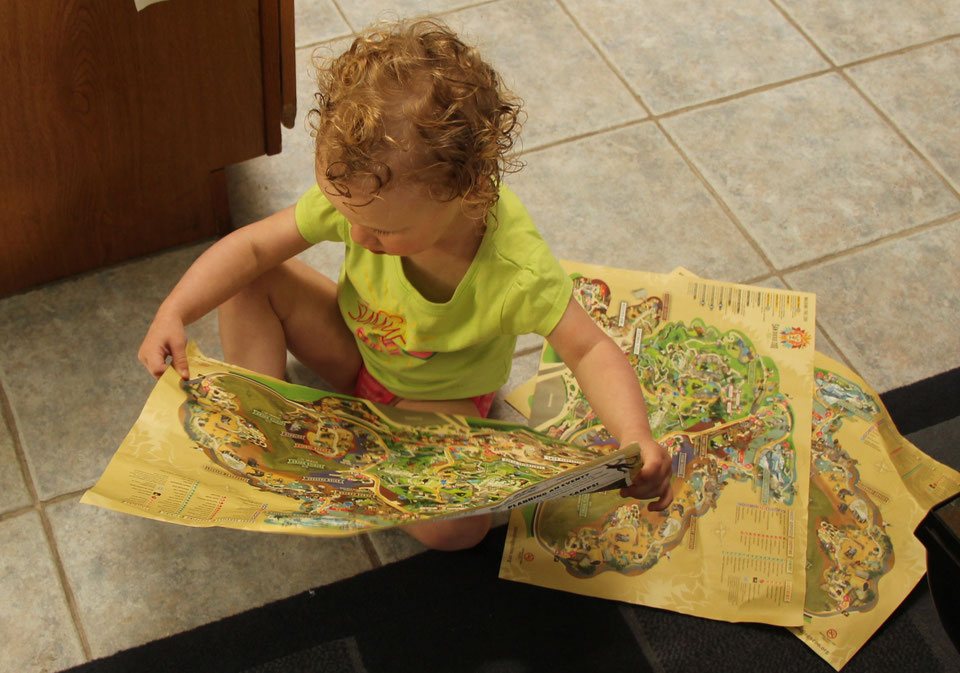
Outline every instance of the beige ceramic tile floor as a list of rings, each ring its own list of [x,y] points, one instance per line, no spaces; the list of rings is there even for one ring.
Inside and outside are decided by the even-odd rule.
[[[681,264],[704,276],[813,291],[818,295],[820,349],[844,360],[882,392],[960,365],[960,0],[714,0],[397,0],[296,0],[300,116],[294,129],[284,132],[284,152],[231,168],[230,196],[236,224],[245,224],[295,200],[312,183],[310,141],[303,121],[310,102],[310,52],[342,50],[351,34],[379,16],[439,15],[483,49],[525,101],[529,117],[523,139],[525,170],[510,179],[559,256],[664,272]],[[0,673],[55,671],[408,556],[420,548],[396,532],[338,541],[180,528],[78,505],[79,494],[94,482],[137,415],[152,382],[134,359],[138,343],[158,303],[189,263],[209,244],[200,243],[0,300],[0,569]],[[522,339],[511,386],[533,375],[538,339]],[[340,256],[334,248],[316,248],[303,256],[328,274],[335,274]],[[215,323],[207,317],[191,332],[209,354],[219,356]],[[310,381],[309,374],[293,365],[293,376]],[[496,414],[511,414],[501,401]]]

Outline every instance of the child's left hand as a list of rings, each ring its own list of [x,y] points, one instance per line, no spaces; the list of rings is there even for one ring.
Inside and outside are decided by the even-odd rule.
[[[650,511],[660,511],[666,509],[672,501],[673,495],[671,484],[672,468],[672,461],[666,449],[653,439],[640,443],[643,466],[639,474],[635,476],[633,485],[620,489],[620,496],[641,499],[657,498],[647,506]]]

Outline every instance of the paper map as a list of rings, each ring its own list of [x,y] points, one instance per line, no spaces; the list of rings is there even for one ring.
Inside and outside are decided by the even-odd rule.
[[[628,449],[614,452],[575,446],[512,423],[450,415],[406,411],[279,381],[207,358],[191,347],[189,352],[191,379],[185,382],[170,368],[159,380],[140,417],[96,484],[80,501],[135,515],[193,526],[213,526],[325,536],[346,535],[428,519],[494,511],[558,495],[579,493],[616,484],[638,468],[638,454]]]
[[[731,621],[749,620],[786,625],[838,671],[884,622],[925,573],[925,551],[912,532],[930,507],[960,491],[959,473],[930,459],[898,434],[875,392],[851,371],[819,353],[807,361],[810,385],[805,394],[779,377],[778,394],[745,398],[740,357],[716,348],[724,335],[752,359],[764,358],[764,377],[791,371],[796,350],[812,356],[813,301],[803,322],[770,312],[769,306],[801,307],[806,296],[787,292],[771,298],[767,289],[710,283],[683,271],[666,277],[570,264],[590,291],[580,297],[597,321],[620,342],[638,369],[656,434],[673,454],[675,500],[691,516],[687,522],[673,506],[667,515],[648,512],[641,501],[623,501],[609,494],[594,494],[543,503],[512,513],[500,576],[560,589]],[[545,349],[538,376],[506,398],[541,431],[586,442],[605,442],[606,436],[583,402],[574,381]],[[761,438],[775,435],[783,417],[791,418],[792,463],[810,472],[809,492],[797,487],[789,507],[783,485],[768,491],[762,483],[780,460],[763,462]],[[790,562],[795,570],[789,593],[772,594],[763,587],[786,586],[778,570]],[[732,301],[748,325],[733,325],[718,317]],[[743,311],[745,292],[767,310]],[[645,332],[630,342],[630,315]],[[665,296],[669,310],[653,321],[650,316]],[[677,293],[701,299],[678,310]],[[621,309],[614,324],[608,315],[619,298]],[[631,310],[639,295],[650,311]],[[774,332],[790,342],[774,349]],[[809,510],[800,526],[797,506]],[[790,452],[783,451],[784,465],[791,464]]]
[[[810,448],[809,423],[811,404],[815,302],[813,295],[706,281],[698,278],[624,271],[578,264],[565,265],[575,278],[575,294],[597,323],[621,345],[638,372],[648,406],[652,430],[673,456],[674,500],[666,512],[650,512],[640,502],[602,494],[557,500],[512,514],[501,571],[501,577],[731,621],[759,621],[782,625],[801,625],[803,612],[806,514]],[[607,433],[589,409],[571,373],[546,348],[531,407],[531,424],[553,436],[588,445],[609,442]]]
[[[919,582],[926,570],[926,550],[913,532],[932,506],[960,492],[960,473],[926,455],[898,433],[876,392],[844,365],[818,353],[816,359],[812,436],[811,481],[807,545],[807,589],[804,626],[791,630],[838,670],[849,661]]]

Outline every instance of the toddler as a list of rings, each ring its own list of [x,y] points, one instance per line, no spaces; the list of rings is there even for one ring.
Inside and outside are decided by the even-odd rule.
[[[337,390],[401,408],[487,416],[494,394],[507,379],[518,334],[542,334],[572,370],[594,410],[620,444],[639,443],[645,461],[639,480],[622,495],[656,499],[648,507],[660,511],[671,503],[670,459],[651,433],[638,379],[624,354],[572,298],[572,282],[550,252],[518,198],[500,180],[517,165],[508,156],[518,131],[519,102],[505,90],[498,74],[446,26],[433,20],[379,27],[355,39],[348,51],[320,67],[317,106],[310,115],[315,133],[316,185],[291,206],[222,238],[199,257],[160,306],[139,350],[139,359],[154,376],[161,376],[168,360],[187,379],[184,327],[218,306],[222,350],[227,361],[282,379],[288,350]],[[405,530],[428,547],[452,550],[475,546],[491,527],[489,514],[408,525]],[[345,243],[345,260],[336,283],[293,257],[323,240]]]

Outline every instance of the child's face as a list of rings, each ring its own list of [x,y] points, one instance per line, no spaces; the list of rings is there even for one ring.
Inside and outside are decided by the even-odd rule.
[[[342,197],[325,176],[319,171],[318,183],[336,209],[348,220],[353,241],[374,253],[401,256],[410,256],[460,239],[465,235],[475,235],[476,230],[464,216],[460,198],[444,203],[430,198],[422,189],[410,184],[390,185],[375,197],[363,192]]]

